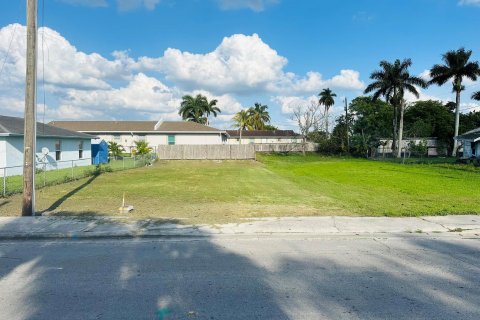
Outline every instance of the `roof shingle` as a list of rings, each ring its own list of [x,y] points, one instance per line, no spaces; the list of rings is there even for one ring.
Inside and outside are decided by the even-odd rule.
[[[94,138],[94,136],[53,126],[37,122],[37,136],[42,137],[52,137],[75,138],[81,138],[90,139]],[[22,118],[6,116],[0,116],[0,134],[7,135],[24,136],[24,119]]]
[[[247,138],[296,138],[300,136],[292,130],[243,130],[242,133],[242,137]],[[240,138],[240,130],[227,130],[228,135],[233,138]]]
[[[462,140],[464,139],[471,140],[469,139],[474,140],[478,138],[480,138],[480,128],[476,128],[476,129],[469,131],[463,134],[456,137],[457,140]]]
[[[155,121],[53,121],[48,124],[61,128],[83,132],[93,132],[97,133],[106,132],[213,132],[221,132],[220,130],[204,125],[193,122],[181,121],[167,121],[161,122],[156,128],[157,122]]]

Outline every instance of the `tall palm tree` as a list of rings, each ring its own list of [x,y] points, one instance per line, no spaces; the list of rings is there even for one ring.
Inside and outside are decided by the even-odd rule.
[[[265,129],[265,125],[270,122],[271,119],[268,111],[268,107],[267,105],[263,105],[260,103],[255,103],[254,107],[249,108],[248,111],[250,118],[250,126],[255,130],[263,130]]]
[[[437,64],[432,67],[430,71],[431,79],[428,84],[435,84],[442,86],[450,80],[452,80],[453,90],[456,94],[455,136],[458,136],[459,127],[460,109],[461,93],[465,88],[462,83],[464,78],[468,78],[475,82],[480,74],[480,67],[477,61],[469,61],[472,54],[472,50],[466,50],[463,48],[446,52],[442,57],[444,64]],[[452,156],[456,156],[457,152],[458,144],[457,140],[454,140],[454,146]]]
[[[242,132],[243,130],[247,130],[251,128],[250,126],[251,120],[248,110],[241,110],[241,111],[235,114],[233,118],[234,123],[233,127],[238,128],[240,133],[240,138],[239,142],[241,145],[242,141]]]
[[[383,60],[380,64],[383,70],[375,71],[371,74],[370,79],[376,80],[365,89],[365,93],[374,92],[373,99],[377,99],[381,96],[385,97],[386,101],[394,107],[396,112],[400,111],[400,118],[398,130],[398,140],[397,157],[401,157],[401,144],[403,137],[403,122],[405,107],[404,93],[408,91],[418,98],[419,94],[416,86],[423,88],[427,87],[427,82],[418,77],[410,75],[408,68],[412,66],[412,61],[408,59],[401,61],[398,58],[393,64]],[[394,123],[394,147],[395,145],[395,129],[397,121],[395,118]]]
[[[325,110],[325,127],[327,136],[329,132],[328,127],[328,116],[329,110],[335,103],[334,97],[338,96],[332,91],[328,87],[321,92],[319,94],[319,104],[324,106]]]
[[[209,101],[204,95],[198,94],[195,98],[190,95],[186,95],[182,97],[182,101],[180,106],[179,113],[183,120],[195,122],[203,124],[208,124],[208,118],[212,113],[215,118],[221,111],[216,105],[218,101],[216,100]]]
[[[472,99],[480,101],[480,91],[476,92],[472,95]]]

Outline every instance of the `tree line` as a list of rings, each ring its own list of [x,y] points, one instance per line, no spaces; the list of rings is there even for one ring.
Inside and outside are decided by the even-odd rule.
[[[461,100],[461,94],[465,89],[464,83],[467,78],[475,82],[480,75],[480,67],[478,61],[471,61],[472,51],[461,48],[457,50],[449,51],[442,55],[442,63],[436,64],[429,70],[430,80],[426,80],[410,74],[409,69],[412,65],[411,59],[397,60],[393,62],[385,61],[380,62],[380,69],[371,73],[370,77],[372,81],[363,92],[372,96],[355,98],[349,105],[349,113],[336,119],[336,125],[330,137],[326,128],[324,135],[320,129],[310,134],[310,139],[320,143],[325,151],[332,152],[351,152],[361,155],[366,155],[370,154],[385,142],[380,141],[380,137],[392,140],[391,148],[396,156],[400,157],[402,153],[401,143],[406,133],[411,137],[437,137],[442,147],[446,149],[452,156],[456,156],[459,147],[457,141],[452,138],[461,133],[480,126],[480,113],[460,114]],[[418,89],[434,85],[443,86],[449,82],[452,86],[452,90],[456,96],[455,102],[443,103],[439,101],[419,101],[408,104],[405,97],[408,92],[418,99],[420,95]],[[480,91],[472,94],[472,99],[480,100]]]

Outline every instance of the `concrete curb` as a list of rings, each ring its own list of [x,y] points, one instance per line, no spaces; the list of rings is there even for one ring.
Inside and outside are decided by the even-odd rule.
[[[68,217],[14,217],[0,218],[0,240],[41,240],[68,239],[77,240],[98,239],[181,238],[199,239],[217,237],[238,237],[299,236],[311,237],[320,236],[385,236],[425,234],[430,235],[462,235],[474,237],[480,237],[480,216],[450,216],[413,218],[357,217],[333,217],[266,218],[254,220],[249,219],[244,222],[210,226],[206,225],[179,225],[167,223],[159,224],[153,220],[133,221],[111,218],[95,218],[87,220]]]

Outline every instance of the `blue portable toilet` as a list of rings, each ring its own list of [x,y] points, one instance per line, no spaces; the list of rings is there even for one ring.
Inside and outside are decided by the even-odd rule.
[[[100,139],[95,139],[97,140],[92,140],[91,146],[92,162],[95,165],[108,163],[108,156],[109,152],[108,149],[108,145],[104,140]]]

